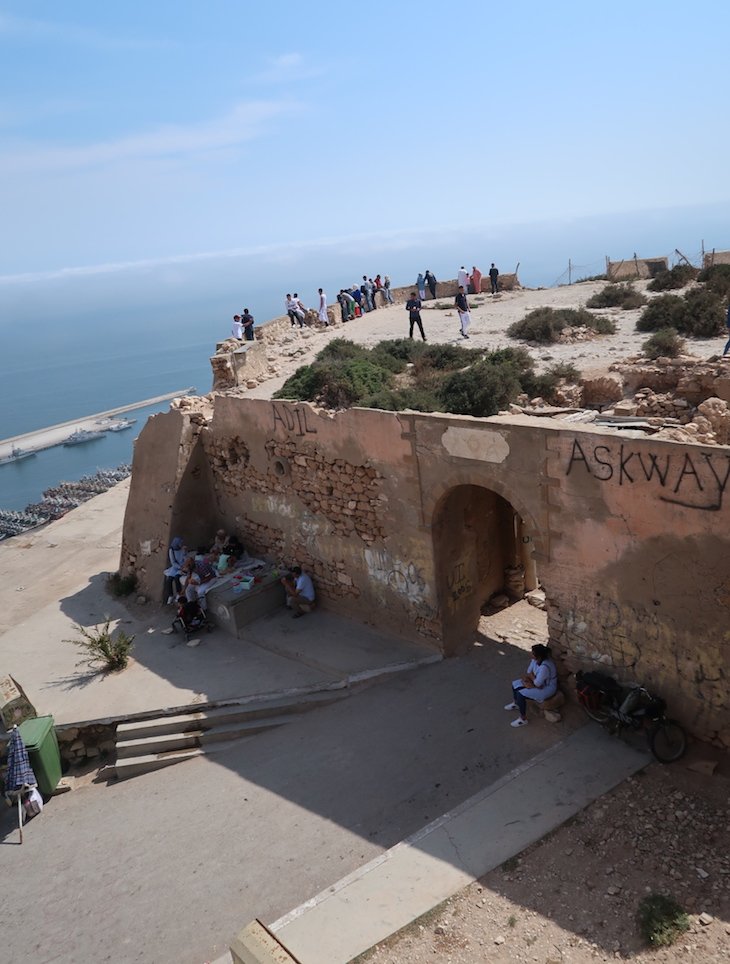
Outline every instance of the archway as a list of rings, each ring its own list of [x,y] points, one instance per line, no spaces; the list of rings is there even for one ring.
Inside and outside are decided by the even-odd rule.
[[[483,605],[491,597],[510,587],[517,596],[515,583],[520,578],[513,572],[513,587],[507,586],[511,570],[521,569],[524,574],[524,589],[528,591],[538,586],[534,556],[533,535],[513,506],[497,492],[479,485],[466,484],[457,486],[444,495],[436,507],[432,527],[438,598],[441,615],[444,652],[447,656],[464,654],[474,640]]]

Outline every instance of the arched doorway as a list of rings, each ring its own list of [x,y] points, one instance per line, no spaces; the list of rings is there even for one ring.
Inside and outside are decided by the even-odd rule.
[[[522,567],[524,574],[524,588],[528,591],[538,586],[533,549],[533,536],[520,515],[506,499],[494,491],[479,485],[466,484],[457,486],[444,495],[436,507],[432,527],[438,598],[442,620],[444,653],[448,656],[462,654],[468,650],[474,640],[483,605],[491,597],[503,591],[511,569]]]

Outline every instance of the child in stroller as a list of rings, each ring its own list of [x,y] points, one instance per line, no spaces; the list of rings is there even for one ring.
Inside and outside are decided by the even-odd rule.
[[[204,630],[211,631],[212,627],[207,614],[201,607],[198,600],[188,600],[183,596],[179,597],[177,614],[171,625],[175,632],[183,632],[188,642],[193,635]]]

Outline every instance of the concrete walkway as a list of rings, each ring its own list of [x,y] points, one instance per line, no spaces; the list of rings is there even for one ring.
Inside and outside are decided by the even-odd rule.
[[[126,481],[38,532],[0,543],[0,673],[14,676],[40,714],[52,714],[58,724],[111,720],[229,700],[345,686],[441,658],[429,647],[385,637],[365,627],[322,610],[295,622],[286,609],[251,624],[243,641],[219,629],[203,634],[198,648],[188,648],[182,636],[162,633],[170,627],[174,609],[151,602],[143,606],[117,600],[106,591],[106,574],[117,569],[123,516],[129,486]],[[82,655],[68,640],[77,637],[76,623],[88,628],[103,622],[106,616],[136,638],[132,661],[123,673],[103,675],[78,665]]]
[[[648,753],[638,752],[617,740],[609,741],[599,727],[585,727],[537,756],[431,824],[270,925],[270,929],[301,964],[345,964],[530,845],[649,762]]]

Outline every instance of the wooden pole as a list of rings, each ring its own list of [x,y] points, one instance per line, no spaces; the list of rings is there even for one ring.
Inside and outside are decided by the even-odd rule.
[[[691,267],[694,267],[691,263],[690,261],[679,249],[675,248],[675,252],[680,258],[684,260],[685,263]]]
[[[572,284],[572,262],[570,258],[569,259],[568,267],[569,285]]]

